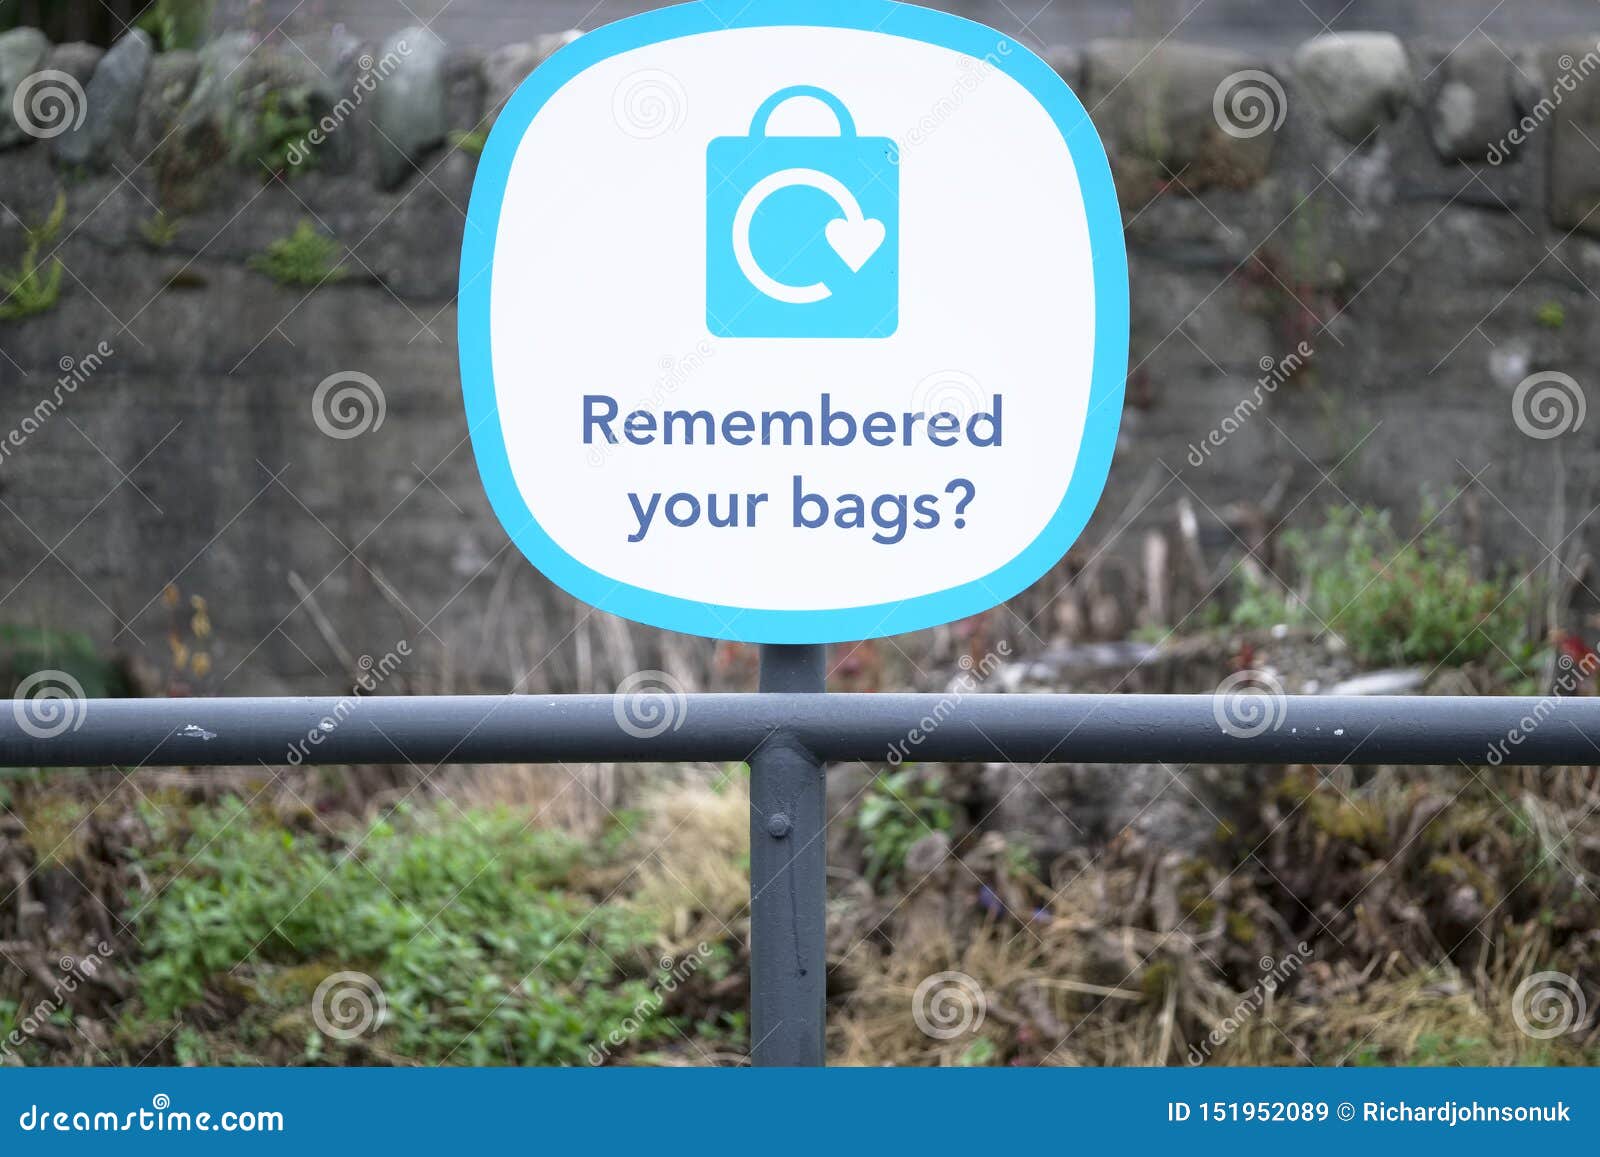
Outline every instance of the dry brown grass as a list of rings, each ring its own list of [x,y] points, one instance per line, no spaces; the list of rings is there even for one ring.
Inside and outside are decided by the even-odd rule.
[[[632,866],[626,888],[633,904],[648,911],[660,921],[669,946],[684,946],[704,940],[732,939],[742,944],[747,923],[749,886],[749,780],[741,767],[710,772],[704,768],[677,784],[651,793],[640,802],[644,820],[622,851],[621,860]]]
[[[976,873],[959,867],[895,905],[833,963],[840,997],[831,1017],[831,1052],[840,1063],[1081,1065],[1600,1064],[1600,1026],[1595,1015],[1597,877],[1590,773],[1552,773],[1532,783],[1516,775],[1379,773],[1363,786],[1325,783],[1292,768],[1263,799],[1258,823],[1223,834],[1215,853],[1189,859],[1110,848],[1055,865],[1047,895],[1048,923],[1027,922],[1037,881],[984,879],[1007,899],[1004,913],[973,918]],[[912,1015],[919,983],[947,970],[963,973],[983,992],[984,1018],[950,1040],[923,1033]],[[1588,1016],[1549,1040],[1522,1031],[1515,1012],[1529,1010],[1524,981],[1542,972],[1560,972],[1587,992]],[[1292,955],[1294,972],[1268,986],[1264,980]]]
[[[1030,874],[1002,832],[976,832],[926,881],[901,875],[869,886],[848,853],[831,865],[829,1059],[844,1064],[1185,1065],[1214,1032],[1206,1064],[1600,1064],[1600,824],[1600,781],[1592,769],[1536,773],[1435,769],[1326,777],[1300,767],[1264,780],[1257,817],[1219,826],[1213,846],[1186,858],[1115,841]],[[575,766],[445,769],[422,786],[395,770],[361,807],[392,794],[443,793],[464,808],[508,807],[540,827],[564,827],[597,848],[582,890],[648,910],[660,931],[662,951],[676,957],[702,941],[726,945],[727,970],[700,975],[676,1012],[699,1044],[678,1059],[737,1059],[738,1030],[699,1034],[691,1027],[746,1008],[749,792],[744,768]],[[232,791],[291,828],[321,836],[337,821],[346,785],[302,768],[291,774],[159,772],[128,784],[83,823],[82,807],[110,790],[110,777],[17,792],[11,849],[22,868],[61,860],[56,885],[81,877],[102,899],[77,905],[86,916],[120,905],[127,841],[156,838],[134,812],[181,811],[198,799]],[[1521,1031],[1514,1014],[1518,984],[1546,970],[1573,976],[1587,994],[1588,1016],[1571,1032],[1545,1041]],[[984,1019],[947,1040],[922,1031],[912,1013],[919,984],[943,972],[965,973],[982,992]],[[1290,980],[1256,1000],[1264,956],[1281,959],[1304,939],[1311,949]],[[1003,897],[999,914],[977,903],[980,882]]]

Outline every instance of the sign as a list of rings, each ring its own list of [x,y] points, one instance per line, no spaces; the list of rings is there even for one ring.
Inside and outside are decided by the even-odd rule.
[[[1128,337],[1127,275],[1120,214],[1102,145],[1082,105],[1048,65],[1002,34],[961,18],[883,0],[708,0],[632,17],[577,38],[535,71],[506,104],[481,155],[463,242],[459,310],[462,375],[472,442],[489,499],[512,540],[553,582],[597,608],[659,627],[749,642],[825,642],[897,634],[969,616],[1006,600],[1045,574],[1080,534],[1103,491],[1120,423]]]

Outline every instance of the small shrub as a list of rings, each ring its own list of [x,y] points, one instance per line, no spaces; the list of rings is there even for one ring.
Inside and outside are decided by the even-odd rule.
[[[1388,513],[1366,508],[1358,513],[1347,507],[1331,509],[1326,523],[1316,530],[1287,532],[1282,540],[1284,555],[1300,585],[1291,595],[1258,587],[1246,592],[1231,617],[1236,626],[1265,627],[1280,623],[1327,629],[1343,639],[1363,664],[1464,662],[1529,654],[1526,626],[1528,599],[1526,586],[1476,580],[1463,550],[1438,531],[1407,540],[1395,532]]]
[[[249,265],[284,285],[316,286],[343,279],[345,272],[339,263],[343,256],[343,248],[338,242],[319,233],[309,220],[301,222],[290,236],[271,243],[264,253],[251,258]]]

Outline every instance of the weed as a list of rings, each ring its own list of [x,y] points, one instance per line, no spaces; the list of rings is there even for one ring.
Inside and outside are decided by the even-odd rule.
[[[118,697],[131,693],[125,673],[119,665],[106,659],[88,634],[42,626],[0,623],[0,688],[12,693],[22,680],[42,671],[62,671],[75,680],[89,698]]]
[[[214,0],[155,0],[136,23],[152,37],[160,51],[189,50],[197,49],[203,42],[209,30]]]
[[[1321,627],[1340,636],[1363,663],[1465,663],[1498,653],[1515,657],[1530,654],[1525,627],[1528,599],[1523,586],[1507,587],[1475,578],[1464,550],[1438,531],[1427,531],[1407,541],[1394,530],[1388,512],[1335,508],[1322,528],[1285,534],[1283,552],[1302,586],[1287,594],[1259,586],[1248,589],[1232,614],[1235,626],[1264,627],[1280,623]]]
[[[486,1064],[582,1064],[599,1026],[638,1020],[633,1042],[642,1045],[675,1035],[670,1015],[638,1016],[636,1010],[651,998],[655,929],[646,917],[619,905],[598,903],[573,888],[573,878],[587,862],[585,844],[561,832],[528,829],[526,820],[509,812],[418,811],[375,823],[343,847],[332,847],[261,820],[237,799],[195,813],[189,840],[152,855],[145,866],[161,889],[138,916],[146,959],[137,974],[147,1016],[169,1018],[203,1001],[212,985],[247,994],[254,1008],[244,1015],[255,1029],[304,1041],[308,1053],[332,1047],[315,1027],[311,1004],[316,986],[331,973],[352,969],[369,973],[384,993],[389,1015],[372,1029],[371,1047],[437,1063]]]
[[[1559,302],[1547,301],[1538,307],[1536,314],[1536,320],[1539,325],[1549,330],[1559,330],[1565,325],[1566,317],[1564,308]]]
[[[342,279],[346,272],[342,267],[343,248],[338,242],[319,233],[309,220],[302,220],[291,235],[271,243],[264,253],[251,257],[249,265],[284,285],[317,286]]]
[[[36,866],[41,869],[74,861],[80,858],[88,839],[85,825],[90,809],[88,803],[71,795],[40,796],[26,810],[24,840],[33,852]]]
[[[163,210],[157,210],[152,216],[140,224],[140,232],[147,244],[156,249],[166,248],[175,240],[178,228],[178,221]]]
[[[42,267],[39,258],[40,250],[54,242],[64,222],[67,203],[65,193],[59,191],[52,210],[40,226],[26,228],[25,246],[18,268],[14,271],[0,270],[0,320],[16,320],[44,312],[53,307],[57,302],[64,267],[58,258],[51,259],[47,267]]]
[[[953,811],[940,795],[942,780],[938,774],[924,775],[911,767],[876,778],[864,797],[855,822],[858,832],[865,838],[867,877],[875,882],[880,882],[898,873],[904,865],[907,853],[913,844],[931,831],[949,832],[953,825]]]
[[[279,175],[291,176],[315,167],[316,156],[314,151],[303,146],[314,125],[307,95],[269,90],[262,100],[255,124],[255,134],[248,151],[264,169],[268,177]]]
[[[486,129],[479,128],[469,131],[457,131],[452,133],[450,139],[451,146],[474,157],[480,156],[487,141],[488,133]]]

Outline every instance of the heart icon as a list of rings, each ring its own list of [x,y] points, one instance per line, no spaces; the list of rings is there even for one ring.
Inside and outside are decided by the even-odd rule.
[[[859,272],[882,245],[886,236],[886,228],[882,221],[874,219],[859,219],[839,218],[828,222],[825,231],[826,240],[831,247],[853,272]]]

